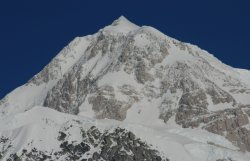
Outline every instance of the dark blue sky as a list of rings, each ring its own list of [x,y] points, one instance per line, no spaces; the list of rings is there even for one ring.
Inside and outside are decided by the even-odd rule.
[[[1,75],[0,82],[0,98],[15,88],[23,84],[42,69],[57,53],[75,37],[94,33],[101,28],[109,24],[121,15],[123,15],[133,22],[139,25],[149,25],[158,29],[168,35],[183,41],[192,43],[197,45],[213,54],[223,62],[234,67],[250,69],[250,55],[249,51],[250,33],[250,1],[248,0],[144,0],[53,0],[0,0],[0,71]]]

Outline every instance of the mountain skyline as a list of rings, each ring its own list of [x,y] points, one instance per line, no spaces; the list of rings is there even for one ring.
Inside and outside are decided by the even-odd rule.
[[[166,34],[185,42],[189,42],[197,45],[213,54],[223,62],[231,66],[246,69],[250,69],[249,64],[248,44],[250,37],[248,28],[250,28],[248,20],[249,16],[248,1],[242,1],[238,2],[232,1],[227,1],[227,3],[215,1],[204,2],[196,1],[159,1],[155,2],[129,1],[118,3],[112,0],[107,2],[93,1],[80,1],[70,2],[65,0],[57,1],[48,1],[36,2],[29,0],[24,1],[0,1],[0,16],[1,20],[0,33],[1,34],[0,41],[1,56],[0,71],[3,76],[0,80],[0,98],[2,98],[8,93],[28,80],[35,74],[39,72],[61,49],[65,45],[77,36],[95,33],[99,29],[110,23],[115,19],[122,15],[135,22],[141,26],[146,25],[154,26]],[[136,11],[140,8],[140,12]]]
[[[110,24],[98,30],[95,34],[77,37],[66,46],[44,67],[42,71],[33,76],[28,82],[9,93],[4,99],[0,100],[0,160],[40,160],[47,161],[51,160],[108,161],[139,161],[143,160],[154,161],[248,161],[250,157],[250,71],[231,67],[223,63],[211,54],[195,45],[177,40],[150,26],[140,26],[121,16]]]

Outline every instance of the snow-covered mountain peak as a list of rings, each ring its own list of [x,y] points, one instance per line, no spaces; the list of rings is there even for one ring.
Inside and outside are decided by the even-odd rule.
[[[131,24],[132,22],[127,19],[127,18],[122,15],[123,16],[121,16],[112,23],[114,25],[118,24],[119,23],[124,23]]]
[[[102,30],[112,34],[118,34],[116,33],[122,34],[126,34],[132,31],[136,30],[140,27],[135,24],[131,22],[126,18],[124,16],[120,16],[117,20],[114,21],[111,25],[107,26]]]
[[[120,152],[126,155],[126,160],[151,160],[161,154],[163,159],[165,155],[172,161],[186,160],[191,161],[222,161],[236,160],[242,154],[234,150],[250,151],[250,86],[249,81],[250,71],[235,69],[226,65],[205,51],[193,45],[176,40],[167,36],[153,27],[147,26],[139,27],[122,16],[109,25],[105,27],[95,34],[84,37],[77,37],[56,56],[41,72],[36,75],[25,85],[16,89],[0,101],[0,143],[6,142],[0,145],[0,157],[9,158],[11,153],[24,159],[30,156],[30,151],[34,158],[43,153],[57,160],[74,160],[90,158],[98,158],[93,160],[113,160],[113,155],[120,157]],[[117,128],[119,126],[131,130],[139,137],[154,145],[160,153],[153,153],[148,146],[142,146],[142,153],[150,155],[143,158],[138,153],[129,148],[135,138],[133,134]],[[112,148],[111,152],[119,149],[114,155],[104,150]],[[242,160],[248,161],[250,154],[246,153]],[[123,138],[122,142],[115,142],[117,136]],[[52,134],[53,138],[41,135],[44,133]],[[91,149],[91,153],[87,157],[84,153]],[[71,150],[76,150],[77,154],[72,156]],[[37,148],[39,155],[34,152],[33,147]],[[7,144],[11,144],[13,148],[7,149]],[[220,151],[212,155],[210,151]],[[57,151],[53,155],[50,151]],[[131,156],[140,158],[131,159]],[[21,153],[26,150],[27,154]],[[24,137],[28,139],[18,139]],[[115,160],[123,160],[119,158]]]

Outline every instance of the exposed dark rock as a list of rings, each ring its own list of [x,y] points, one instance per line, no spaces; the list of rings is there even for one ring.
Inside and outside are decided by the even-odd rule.
[[[119,127],[111,131],[100,132],[95,126],[93,126],[87,130],[82,130],[80,135],[82,136],[82,141],[79,143],[66,141],[68,129],[64,129],[67,131],[60,131],[58,135],[59,141],[61,142],[60,146],[61,150],[56,152],[51,153],[47,152],[39,151],[38,149],[34,148],[30,151],[23,149],[21,155],[15,154],[10,155],[9,161],[20,161],[24,160],[29,161],[50,161],[54,158],[58,159],[62,157],[68,160],[94,161],[104,160],[105,161],[140,161],[144,160],[149,161],[170,161],[161,157],[158,152],[135,136],[132,132],[126,130]],[[89,152],[94,151],[93,154]],[[1,152],[0,155],[2,157]]]
[[[109,86],[106,86],[99,88],[96,96],[93,96],[88,99],[89,103],[93,105],[92,109],[96,112],[96,117],[100,119],[106,118],[120,120],[124,120],[126,117],[126,113],[128,109],[129,109],[131,105],[130,101],[126,102],[117,100],[114,95],[114,91],[113,87]],[[133,101],[135,100],[130,100]]]
[[[59,134],[58,139],[60,141],[63,141],[66,137],[67,135],[63,132],[59,132],[60,136]]]

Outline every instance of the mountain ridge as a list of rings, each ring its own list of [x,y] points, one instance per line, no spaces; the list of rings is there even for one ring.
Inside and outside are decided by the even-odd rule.
[[[124,129],[132,130],[136,137],[139,132],[134,129],[142,127],[153,133],[160,127],[161,131],[156,134],[162,139],[169,137],[174,140],[175,150],[182,150],[183,155],[190,160],[207,160],[206,155],[202,156],[189,149],[190,156],[185,151],[190,146],[198,151],[193,145],[205,146],[203,153],[208,153],[209,149],[217,148],[228,155],[213,154],[210,160],[216,161],[220,159],[236,158],[241,154],[247,161],[250,149],[250,130],[249,126],[250,108],[250,94],[249,71],[232,68],[224,64],[212,55],[196,46],[181,42],[165,35],[153,27],[145,26],[140,27],[132,23],[122,15],[110,25],[103,28],[95,34],[76,38],[67,46],[40,72],[36,75],[25,85],[16,89],[0,101],[0,120],[11,124],[11,118],[33,110],[33,107],[42,106],[46,108],[50,108],[63,113],[77,115],[77,120],[81,123],[76,126],[87,128],[84,123],[95,119],[99,124],[92,123],[98,130],[102,126],[98,120],[113,120],[110,124],[119,121],[118,127],[125,123]],[[153,149],[151,155],[146,158],[162,159],[180,160],[174,151],[161,145],[163,152],[155,153]],[[190,135],[185,135],[189,128],[208,138],[210,134],[213,139],[209,140],[188,141],[178,142],[176,138],[179,134],[182,140],[194,140]],[[71,156],[72,151],[58,151],[63,157],[74,157],[78,158],[87,157],[84,153],[78,156]],[[160,142],[146,136],[145,141],[154,144],[155,150]],[[108,156],[96,153],[95,158],[107,160]],[[69,146],[81,146],[79,145],[69,144],[70,140],[62,145],[62,149]],[[132,147],[133,155],[126,151],[126,157],[119,160],[128,159],[132,155],[136,156]],[[217,136],[224,140],[218,146],[215,142]],[[117,136],[107,126],[108,133],[112,134],[112,138]],[[117,147],[124,148],[127,139]],[[15,136],[7,132],[10,139],[15,140]],[[236,150],[245,151],[245,155],[233,151]],[[146,152],[149,147],[145,145],[141,150]],[[53,136],[59,135],[57,130],[53,130]],[[93,145],[88,141],[81,144],[86,145]],[[6,123],[1,123],[0,127],[4,129]],[[86,120],[78,120],[78,117],[86,118]],[[33,135],[30,140],[38,140]],[[21,154],[15,155],[26,158],[17,150]],[[103,148],[106,144],[98,144]],[[53,123],[53,117],[48,116]],[[229,146],[228,139],[233,145]],[[189,133],[198,137],[196,133]],[[5,153],[6,158],[11,156]],[[169,134],[173,131],[173,136]],[[140,137],[145,137],[140,133]],[[136,126],[129,129],[132,125]],[[110,157],[114,155],[109,153]],[[39,156],[35,155],[33,159]]]

